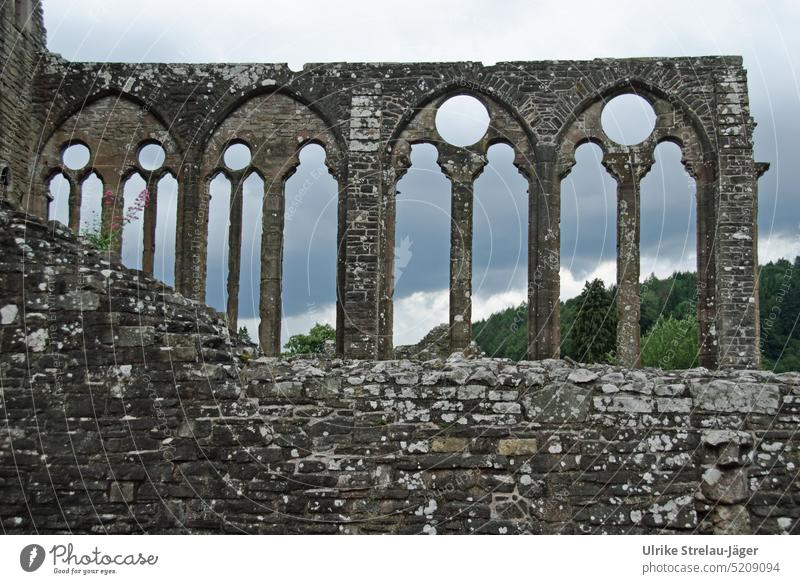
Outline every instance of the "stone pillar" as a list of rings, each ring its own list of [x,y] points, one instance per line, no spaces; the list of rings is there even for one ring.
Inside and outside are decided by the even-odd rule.
[[[759,301],[757,281],[757,178],[760,167],[754,161],[752,143],[753,122],[749,114],[746,74],[739,63],[732,65],[725,74],[720,76],[715,88],[717,142],[719,150],[719,169],[715,255],[716,262],[718,354],[720,367],[759,368],[761,362],[759,343]]]
[[[410,156],[410,146],[407,142],[403,141],[395,145],[396,151],[393,158],[391,167],[384,172],[383,225],[381,240],[381,248],[387,251],[382,255],[381,302],[379,313],[379,321],[380,331],[378,355],[380,359],[390,359],[394,357],[393,336],[395,274],[396,232],[396,210],[397,184],[407,172],[411,165]]]
[[[201,177],[198,165],[188,162],[183,166],[182,171],[177,178],[178,184],[178,196],[176,230],[175,286],[177,291],[188,297],[202,302],[205,298],[205,290],[209,201],[210,197],[210,177]],[[199,159],[200,155],[195,153],[189,156],[195,156]]]
[[[376,358],[378,353],[380,288],[383,265],[379,258],[384,257],[387,250],[381,248],[381,233],[384,228],[385,217],[382,213],[382,184],[380,156],[381,92],[380,86],[360,85],[351,99],[347,164],[347,183],[344,238],[346,270],[343,303],[343,349],[346,356],[354,358]]]
[[[641,154],[636,149],[618,154],[607,155],[603,163],[617,181],[617,318],[616,357],[621,366],[631,368],[640,367],[640,325],[641,299],[639,278],[640,274],[640,181],[652,165],[652,154],[647,161],[642,160]]]
[[[71,177],[68,177],[69,189],[68,203],[69,215],[69,227],[73,232],[78,233],[80,226],[80,217],[82,197],[81,185]]]
[[[697,210],[697,313],[699,332],[699,365],[711,369],[716,369],[718,365],[718,341],[716,331],[716,284],[715,251],[716,225],[715,217],[716,183],[714,166],[710,163],[686,163],[687,172],[695,179],[696,186]]]
[[[345,196],[347,183],[346,178],[339,176],[337,183],[337,263],[336,290],[336,355],[340,357],[344,355],[345,348],[344,337],[345,322],[344,315],[344,305],[346,274],[346,246],[345,242],[346,228],[346,205]]]
[[[276,180],[277,172],[270,177],[265,178],[266,191],[263,210],[260,286],[260,312],[259,339],[262,350],[266,356],[279,356],[281,348],[282,286],[282,276],[285,211],[285,198],[284,187],[286,178]]]
[[[227,285],[227,318],[230,331],[235,335],[238,331],[238,298],[240,283],[242,228],[243,188],[244,176],[242,172],[235,172],[232,177],[232,185],[229,231],[229,243],[228,272]]]
[[[528,354],[530,359],[558,358],[560,354],[560,198],[561,177],[555,162],[555,149],[551,146],[539,146],[536,150],[536,159],[533,175],[527,174],[529,182],[528,217]]]
[[[150,195],[149,204],[144,208],[143,227],[143,247],[142,268],[145,273],[151,276],[154,274],[154,259],[156,243],[157,213],[158,189],[158,182],[151,177],[148,181],[146,187]]]
[[[472,259],[474,182],[486,164],[486,158],[465,150],[456,154],[440,155],[440,164],[445,174],[452,182],[451,209],[449,320],[450,352],[462,350],[468,347],[472,339],[471,315],[472,303]]]
[[[124,210],[124,182],[120,180],[121,173],[119,169],[109,167],[102,170],[105,176],[103,181],[101,205],[101,234],[110,234],[113,228],[119,229],[119,235],[113,243],[111,251],[117,254],[121,254]],[[109,202],[106,198],[106,194],[109,190],[113,195]],[[113,179],[108,177],[116,177],[116,184],[112,182]]]

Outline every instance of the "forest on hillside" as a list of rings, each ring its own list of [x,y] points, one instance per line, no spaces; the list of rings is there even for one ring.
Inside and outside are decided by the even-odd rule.
[[[665,369],[696,366],[698,343],[696,313],[697,281],[695,272],[678,272],[662,280],[652,275],[641,284],[641,307],[642,365],[659,366]],[[800,313],[800,256],[792,262],[783,259],[761,266],[759,273],[761,344],[763,368],[779,372],[800,370],[800,331],[797,326]],[[561,354],[581,362],[614,362],[616,318],[615,286],[606,287],[599,279],[587,283],[579,296],[561,303]],[[487,355],[522,360],[526,355],[527,347],[526,304],[504,310],[472,325],[474,339]]]

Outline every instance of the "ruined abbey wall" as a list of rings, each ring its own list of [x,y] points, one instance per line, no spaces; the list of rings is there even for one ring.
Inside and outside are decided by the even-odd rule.
[[[639,354],[639,184],[652,165],[656,144],[668,140],[682,147],[685,167],[697,183],[698,314],[702,364],[708,367],[755,367],[759,364],[756,226],[757,178],[767,167],[754,161],[746,75],[739,57],[658,58],[498,63],[492,67],[474,63],[313,63],[296,72],[281,64],[157,64],[71,63],[42,49],[41,12],[37,9],[20,59],[21,67],[3,87],[3,99],[14,117],[26,120],[25,126],[1,137],[5,163],[13,166],[16,185],[9,197],[40,217],[48,215],[48,181],[59,172],[71,182],[69,225],[75,230],[80,220],[81,182],[94,172],[121,202],[121,183],[134,172],[140,172],[154,193],[159,179],[166,174],[176,177],[179,187],[176,287],[185,297],[204,300],[210,180],[220,173],[230,177],[235,191],[252,171],[264,179],[259,341],[267,355],[279,354],[284,215],[284,182],[296,170],[298,149],[313,142],[326,149],[326,164],[339,185],[337,267],[337,350],[340,355],[363,358],[392,357],[395,187],[409,166],[410,145],[424,141],[437,145],[440,166],[452,184],[449,349],[464,349],[471,338],[472,211],[473,183],[484,169],[488,147],[502,141],[515,149],[515,165],[528,181],[528,353],[533,359],[559,356],[560,183],[573,166],[575,149],[587,140],[603,147],[603,163],[618,183],[618,357],[623,364],[636,368]],[[604,102],[617,95],[633,92],[647,99],[657,115],[655,131],[640,145],[623,146],[608,139],[599,121]],[[437,106],[456,94],[471,94],[485,105],[491,117],[489,132],[472,147],[455,147],[440,138],[434,123]],[[239,274],[242,197],[235,195],[231,219],[229,274]],[[226,145],[245,142],[255,155],[249,167],[234,173],[219,160]],[[77,142],[90,147],[90,166],[77,172],[65,168],[60,157],[66,147]],[[165,147],[166,163],[155,172],[140,168],[137,151],[151,142]],[[238,281],[231,276],[228,286],[228,323],[236,330]],[[152,272],[154,246],[146,242],[142,266]],[[154,212],[144,218],[146,235],[154,232]],[[109,211],[102,218],[106,230],[114,221]],[[2,26],[11,26],[6,2]]]
[[[746,75],[739,57],[715,57],[497,63],[330,63],[292,71],[283,64],[155,64],[71,63],[45,50],[41,8],[36,0],[10,0],[0,7],[0,49],[4,63],[0,91],[0,518],[5,533],[796,533],[800,519],[799,376],[759,371],[756,225],[757,178],[767,167],[754,161]],[[698,305],[702,368],[671,372],[638,368],[639,183],[652,164],[653,150],[663,140],[678,144],[698,191]],[[624,367],[577,365],[558,360],[560,181],[571,171],[576,147],[587,141],[599,144],[618,187],[618,355]],[[516,166],[529,183],[528,328],[530,361],[473,358],[465,348],[471,337],[471,244],[473,183],[485,166],[488,147],[500,141],[514,147]],[[449,359],[392,359],[395,187],[408,168],[410,147],[420,141],[436,144],[441,168],[452,183]],[[327,168],[338,183],[337,357],[279,359],[285,180],[297,169],[299,149],[310,142],[325,147]],[[237,191],[252,171],[264,180],[259,338],[265,356],[232,337],[238,315],[236,278],[229,279],[227,311],[222,316],[204,304],[210,180],[222,172]],[[100,253],[78,238],[83,180],[95,172],[118,203],[101,217],[107,231],[121,208],[121,184],[138,171],[158,201],[157,182],[168,174],[177,179],[179,192],[175,291],[152,277],[155,210],[146,211],[142,272],[127,269],[119,263],[119,247]],[[630,91],[645,97],[657,114],[655,131],[641,144],[625,147],[608,140],[599,121],[604,101]],[[434,121],[439,104],[456,94],[470,94],[487,106],[491,128],[475,145],[459,148],[440,139]],[[70,184],[68,226],[48,221],[48,181],[60,172]],[[220,160],[226,146],[245,142],[254,153],[249,167],[234,172]],[[242,207],[233,196],[229,272],[238,274]],[[65,167],[61,154],[73,143],[89,147],[91,162],[78,172]],[[137,153],[149,143],[164,147],[165,162],[156,172],[142,168]]]
[[[800,524],[800,443],[796,431],[800,415],[800,375],[747,370],[715,372],[703,368],[676,372],[573,365],[557,360],[513,363],[507,360],[454,358],[424,362],[250,358],[251,347],[238,345],[229,338],[225,321],[208,308],[86,246],[60,224],[26,220],[25,213],[0,202],[0,420],[0,516],[6,533],[796,533]]]

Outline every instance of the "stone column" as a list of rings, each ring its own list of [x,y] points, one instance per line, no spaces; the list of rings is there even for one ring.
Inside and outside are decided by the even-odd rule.
[[[284,187],[287,176],[279,180],[277,171],[265,179],[265,193],[262,222],[262,239],[260,285],[260,312],[259,339],[262,350],[266,356],[279,356],[281,348],[282,282],[283,253],[285,212],[285,198]]]
[[[347,180],[340,175],[337,181],[337,263],[336,290],[336,355],[342,357],[345,349],[344,336],[345,323],[344,314],[344,305],[346,274],[346,246],[345,242],[346,228],[346,202],[345,197]]]
[[[607,155],[603,163],[617,181],[617,318],[616,357],[621,366],[631,368],[640,367],[640,323],[641,299],[639,278],[640,274],[640,181],[652,165],[652,156],[646,161],[642,160],[642,156],[636,149],[624,153]]]
[[[238,298],[240,281],[242,226],[243,188],[244,176],[242,172],[232,173],[232,186],[229,231],[229,246],[227,292],[227,318],[230,331],[235,335],[238,331]]]
[[[440,155],[440,164],[445,174],[452,182],[451,209],[449,320],[450,352],[462,350],[468,347],[472,339],[471,315],[472,303],[472,259],[474,182],[486,164],[486,158],[462,149],[458,154]]]
[[[103,181],[101,204],[101,233],[105,235],[111,233],[112,229],[116,227],[119,231],[119,235],[113,244],[111,251],[117,254],[121,254],[122,242],[122,233],[125,201],[124,200],[124,182],[120,180],[121,173],[119,169],[109,167],[103,169],[104,177]],[[106,201],[106,191],[110,191],[114,194],[110,202]],[[116,183],[112,182],[116,178]]]
[[[526,173],[529,181],[528,222],[528,353],[530,359],[558,358],[560,354],[560,209],[560,186],[561,178],[555,162],[555,149],[551,146],[539,146],[536,150],[536,158],[533,175]]]
[[[383,265],[379,258],[384,257],[387,250],[381,248],[381,232],[384,228],[385,217],[382,213],[382,185],[380,153],[381,144],[380,135],[382,99],[380,86],[360,85],[351,100],[347,162],[347,183],[344,236],[346,275],[344,286],[343,309],[344,332],[343,341],[344,355],[354,358],[376,358],[378,353],[380,289]]]
[[[80,226],[80,219],[82,196],[81,186],[79,182],[71,177],[68,177],[69,189],[68,203],[69,215],[69,227],[73,232],[78,233]]]
[[[176,290],[185,296],[203,302],[205,298],[205,286],[206,274],[209,198],[210,200],[210,177],[201,177],[198,164],[187,162],[178,177],[178,199],[177,203],[175,281]],[[201,158],[200,154],[190,154],[197,160]]]
[[[749,114],[746,74],[739,63],[732,65],[725,75],[720,76],[715,88],[717,142],[720,151],[717,202],[715,251],[717,295],[717,328],[719,347],[719,367],[759,368],[761,360],[759,344],[759,300],[757,278],[757,181],[760,171],[766,169],[754,162],[752,143],[753,122]]]
[[[716,284],[715,251],[716,226],[715,215],[716,185],[714,164],[686,162],[686,169],[695,180],[697,204],[697,313],[699,332],[699,365],[711,369],[716,369],[718,365],[718,341],[716,331]]]
[[[154,260],[156,241],[157,213],[158,187],[158,182],[151,177],[148,181],[146,187],[150,195],[149,204],[144,208],[143,227],[143,247],[142,268],[145,273],[151,276],[154,274]]]
[[[381,303],[379,311],[379,321],[380,331],[378,355],[380,359],[391,359],[394,355],[393,341],[395,272],[396,234],[396,210],[397,184],[407,172],[411,165],[410,158],[410,147],[407,142],[402,142],[395,147],[401,150],[395,154],[392,165],[384,174],[384,193],[382,214],[384,218],[381,240],[381,247],[385,252],[382,258],[383,268],[381,282]]]

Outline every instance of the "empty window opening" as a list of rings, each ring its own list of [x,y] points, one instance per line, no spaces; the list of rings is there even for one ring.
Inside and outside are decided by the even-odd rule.
[[[166,157],[166,153],[160,144],[153,143],[149,143],[140,148],[138,155],[139,164],[143,170],[154,171],[160,169],[164,164]]]
[[[490,116],[485,106],[477,98],[467,95],[458,95],[448,99],[438,108],[435,120],[436,128],[440,136],[451,145],[462,147],[469,146],[476,143],[485,135],[490,123]]]
[[[585,348],[580,350],[574,346],[572,337],[575,318],[579,312],[597,308],[584,306],[580,296],[586,283],[600,278],[607,290],[616,286],[616,233],[617,183],[602,165],[603,152],[599,146],[588,143],[580,146],[575,153],[576,164],[561,185],[560,293],[561,297],[561,354],[576,359],[582,359],[586,356]],[[611,328],[615,327],[616,313],[612,306],[605,306],[599,316],[599,321]],[[613,336],[604,335],[602,352],[614,350]],[[605,294],[602,301],[613,298],[612,294]]]
[[[79,232],[84,233],[90,232],[97,233],[101,232],[103,185],[102,181],[96,173],[92,171],[81,184],[81,203]]]
[[[338,186],[325,164],[326,153],[322,145],[308,144],[299,153],[299,165],[295,173],[285,183],[284,242],[281,344],[285,343],[291,335],[306,334],[316,323],[336,326],[336,313],[337,228],[338,222]]]
[[[513,164],[515,154],[513,149],[504,143],[491,146],[487,152],[488,164],[475,182],[474,191],[473,236],[473,334],[483,350],[490,356],[507,357],[523,359],[527,350],[527,316],[525,310],[515,314],[512,330],[505,329],[501,338],[489,339],[488,332],[481,336],[485,324],[482,320],[506,308],[520,306],[527,299],[528,182]]]
[[[175,264],[175,244],[177,228],[178,183],[173,175],[167,174],[158,182],[157,195],[154,265],[154,276],[161,281],[171,286],[174,286],[175,276],[174,272]]]
[[[697,215],[696,184],[681,162],[682,152],[679,146],[670,142],[663,142],[655,150],[655,164],[641,183],[640,191],[641,209],[641,277],[644,283],[642,294],[641,331],[643,338],[655,323],[659,316],[671,316],[679,319],[696,313],[696,308],[690,301],[678,307],[681,298],[686,296],[684,289],[679,291],[673,286],[682,285],[680,278],[672,284],[658,283],[652,276],[662,280],[670,278],[676,272],[694,272],[697,268]]]
[[[49,181],[49,190],[50,200],[48,212],[48,219],[60,222],[65,226],[69,226],[70,204],[69,206],[70,182],[63,173],[58,173]]]
[[[633,145],[641,143],[649,137],[655,127],[656,115],[650,103],[639,95],[628,93],[616,97],[610,100],[603,108],[601,116],[601,122],[603,130],[610,139],[622,145]]]
[[[234,143],[227,147],[223,155],[223,161],[228,168],[235,171],[243,169],[250,165],[252,158],[252,154],[250,148],[246,145],[242,143]]]
[[[438,151],[432,144],[417,144],[411,148],[411,166],[398,183],[396,191],[396,217],[394,271],[394,304],[393,341],[395,346],[415,344],[436,326],[449,323],[449,281],[451,214],[451,184],[437,163]]]
[[[145,181],[139,173],[134,173],[124,182],[123,193],[124,202],[122,226],[122,249],[121,258],[124,265],[133,269],[141,270],[142,266],[144,225],[145,200],[147,196],[145,193],[146,185]]]
[[[219,173],[210,181],[209,190],[210,195],[208,223],[207,245],[206,296],[206,303],[222,313],[226,310],[227,302],[227,287],[231,196],[232,186],[230,181],[223,173]]]
[[[91,157],[91,153],[88,147],[82,144],[72,144],[63,151],[62,158],[63,163],[66,168],[77,171],[83,169],[89,164]]]
[[[251,173],[244,182],[242,186],[242,230],[238,306],[238,322],[239,328],[246,327],[249,338],[256,343],[259,337],[260,313],[260,293],[261,251],[264,193],[264,180],[256,173]]]

